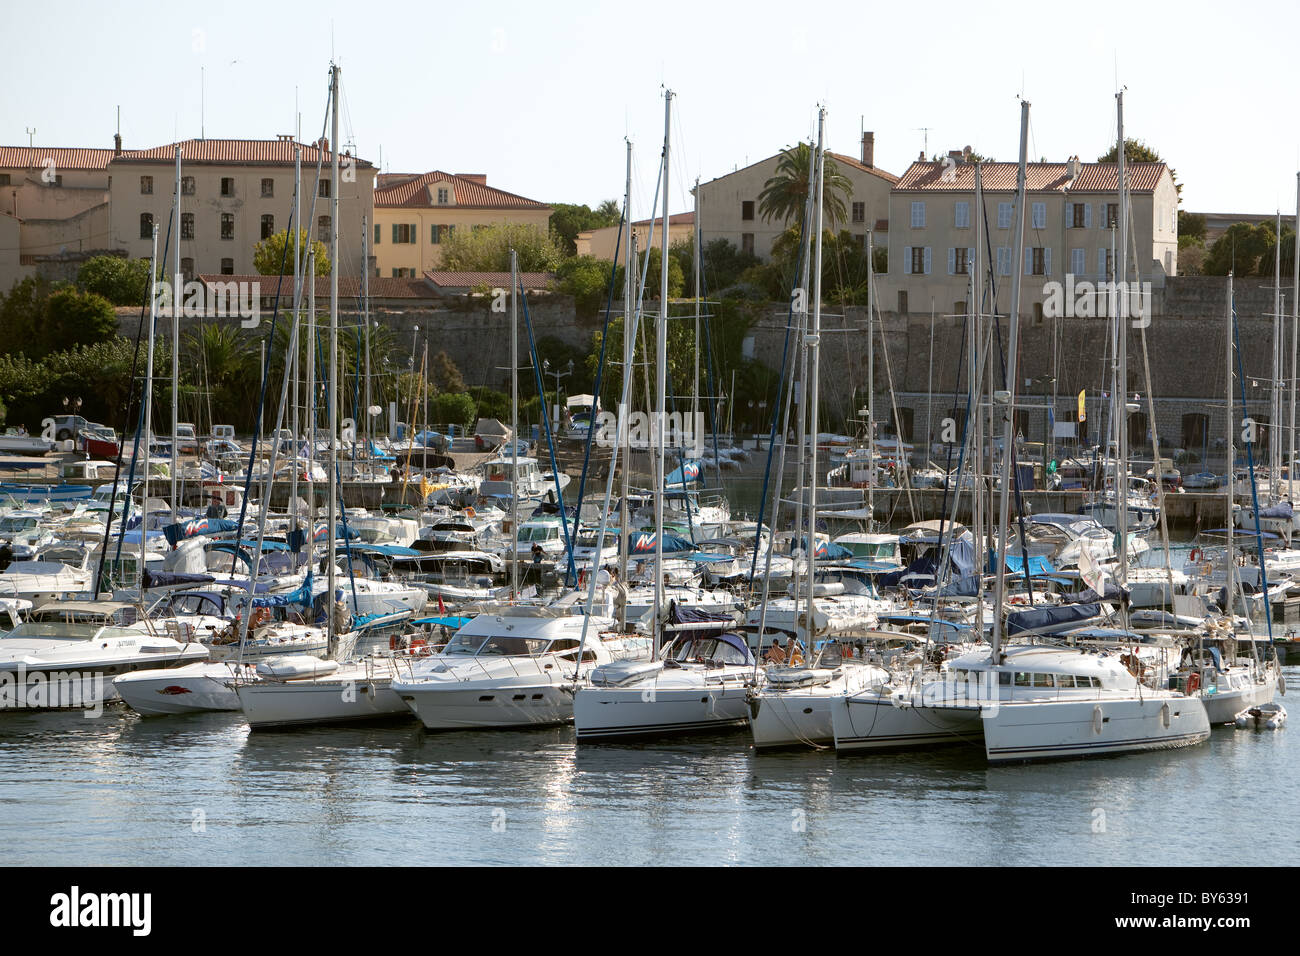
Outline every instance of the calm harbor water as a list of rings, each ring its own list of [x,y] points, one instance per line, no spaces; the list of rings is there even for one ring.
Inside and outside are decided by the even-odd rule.
[[[1285,809],[1300,801],[1300,739],[1295,726],[1274,733],[1216,728],[1208,744],[1173,752],[990,769],[975,747],[886,755],[836,757],[833,751],[755,754],[747,732],[625,745],[576,745],[570,727],[514,732],[425,733],[416,722],[250,734],[239,713],[144,719],[118,705],[96,720],[74,713],[0,714],[0,833],[9,865],[200,865],[531,864],[643,865],[710,864],[1157,865],[1294,864],[1300,860],[1300,841]],[[1286,668],[1290,686],[1300,687],[1300,668]]]

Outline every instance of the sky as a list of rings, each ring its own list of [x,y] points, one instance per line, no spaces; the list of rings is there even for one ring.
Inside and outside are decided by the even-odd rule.
[[[652,4],[578,2],[453,4],[316,2],[311,4],[146,2],[112,5],[74,1],[53,6],[16,5],[5,14],[6,50],[0,61],[0,145],[37,145],[111,147],[118,105],[125,148],[148,148],[191,137],[268,139],[301,128],[303,141],[314,141],[324,129],[330,59],[342,67],[342,141],[387,172],[485,172],[489,184],[541,201],[595,204],[624,194],[626,136],[634,145],[633,216],[648,216],[664,134],[664,87],[674,91],[669,195],[672,212],[690,209],[690,183],[715,178],[815,134],[817,106],[827,108],[827,148],[857,156],[862,128],[875,132],[875,165],[899,175],[924,147],[931,154],[969,146],[1000,161],[1017,159],[1020,96],[1031,101],[1030,160],[1095,159],[1115,142],[1115,92],[1125,88],[1125,133],[1152,146],[1175,169],[1188,212],[1294,212],[1300,152],[1293,46],[1300,29],[1300,4],[1241,1],[1233,3],[947,3],[752,2],[731,5],[665,0]]]

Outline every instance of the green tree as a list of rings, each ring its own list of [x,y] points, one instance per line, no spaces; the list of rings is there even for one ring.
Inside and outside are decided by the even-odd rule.
[[[254,265],[259,275],[293,275],[294,265],[292,253],[292,241],[285,229],[257,243],[254,252]],[[302,268],[305,272],[308,248],[315,253],[315,275],[324,276],[330,274],[330,261],[327,247],[318,240],[310,239],[307,230],[299,230],[299,245],[303,260]],[[286,256],[286,243],[289,247],[289,254]]]
[[[97,256],[86,261],[78,271],[77,286],[80,290],[101,295],[115,306],[140,306],[146,303],[149,286],[149,261],[145,259],[132,260],[117,256]]]
[[[131,373],[135,350],[135,342],[119,335],[104,340],[51,353],[44,361],[46,375],[43,405],[46,410],[60,406],[63,397],[81,397],[84,402],[80,413],[89,419],[118,424],[128,397],[133,388]],[[169,350],[156,342],[155,368],[162,368]],[[138,373],[144,369],[146,357],[142,348]],[[166,414],[156,402],[155,412]]]
[[[44,364],[32,361],[20,352],[16,353],[0,354],[0,400],[6,406],[16,412],[30,408],[34,399],[48,388],[49,373]],[[42,410],[34,408],[34,414],[39,415]]]
[[[1179,209],[1177,217],[1177,225],[1180,242],[1185,238],[1205,240],[1206,235],[1206,220],[1203,214],[1190,213]]]
[[[775,175],[768,179],[759,195],[759,212],[765,221],[789,222],[793,219],[796,224],[802,224],[809,187],[810,158],[815,150],[810,143],[800,142],[797,146],[782,152]],[[846,202],[852,195],[852,183],[840,172],[837,163],[827,158],[824,163],[823,214],[825,225],[831,228],[847,219]]]
[[[185,345],[197,387],[208,392],[213,420],[217,422],[250,422],[255,418],[257,397],[261,382],[261,370],[258,352],[241,336],[237,327],[229,324],[211,323],[202,326],[201,331],[188,334]]]
[[[46,303],[44,320],[41,330],[45,352],[104,341],[116,337],[118,326],[116,314],[111,303],[102,296],[92,293],[84,293],[71,289],[61,289],[51,294]]]
[[[6,349],[27,351],[35,358],[41,357],[45,350],[39,340],[44,338],[37,333],[44,321],[47,300],[56,287],[49,280],[39,276],[32,276],[15,282],[8,293],[3,296],[0,302],[0,336]]]
[[[1242,222],[1234,223],[1215,241],[1208,251],[1202,269],[1204,275],[1227,275],[1230,270],[1237,276],[1251,276],[1263,274],[1260,269],[1265,267],[1270,275],[1272,270],[1272,251],[1275,240],[1272,223],[1266,221],[1258,224]]]
[[[430,415],[432,421],[441,424],[451,424],[467,428],[475,422],[477,404],[471,395],[463,391],[440,393],[430,401]]]
[[[430,361],[430,371],[429,376],[434,387],[441,393],[465,393],[465,384],[461,371],[444,350],[438,352]]]
[[[602,202],[595,211],[585,204],[581,205],[561,203],[552,204],[553,211],[550,220],[550,232],[566,256],[576,255],[576,237],[579,232],[618,225],[621,219],[620,203],[613,199]]]
[[[1125,137],[1125,158],[1127,163],[1144,162],[1164,162],[1157,152],[1142,141]],[[1118,159],[1118,142],[1096,159],[1100,163],[1115,163]],[[1178,183],[1175,169],[1170,166],[1169,171],[1177,192],[1181,198],[1182,185]]]
[[[442,269],[449,271],[480,272],[508,272],[510,268],[510,250],[516,250],[519,272],[552,272],[558,267],[563,257],[559,246],[554,238],[531,224],[517,223],[497,223],[470,230],[456,230],[442,245]]]
[[[574,256],[563,261],[556,270],[557,291],[573,297],[577,314],[581,318],[593,318],[602,312],[607,301],[611,275],[615,264],[587,256]],[[622,286],[615,289],[615,297],[621,304]]]

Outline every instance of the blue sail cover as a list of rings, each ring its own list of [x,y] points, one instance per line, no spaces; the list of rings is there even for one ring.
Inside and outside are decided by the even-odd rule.
[[[1036,632],[1047,633],[1066,629],[1073,624],[1082,624],[1099,616],[1101,612],[1100,604],[1093,603],[1046,607],[1039,607],[1008,613],[1007,618],[1007,634],[1011,636],[1027,632]]]
[[[1071,596],[1065,596],[1065,600],[1070,603],[1096,603],[1104,601],[1127,602],[1130,596],[1129,591],[1107,580],[1104,586],[1102,594],[1098,594],[1095,590],[1090,588]]]
[[[360,533],[352,529],[345,528],[342,524],[336,525],[336,539],[343,539],[347,540],[359,538]],[[316,528],[314,535],[314,540],[318,542],[327,540],[328,536],[328,524],[322,524]]]
[[[309,606],[312,601],[312,591],[313,579],[312,570],[309,564],[307,574],[303,584],[297,589],[286,594],[269,595],[264,597],[254,597],[252,602],[253,606],[258,608],[281,607],[297,604],[298,605]]]
[[[1260,518],[1281,518],[1288,519],[1293,516],[1293,509],[1291,503],[1286,501],[1261,509],[1258,513]]]
[[[186,584],[206,584],[215,582],[214,576],[204,574],[195,574],[154,571],[146,568],[143,575],[142,587],[146,589]]]
[[[818,541],[816,546],[815,557],[819,559],[840,560],[849,560],[854,557],[853,553],[843,546],[832,542]],[[806,550],[808,538],[802,538],[801,546]]]
[[[1055,573],[1056,569],[1051,565],[1046,556],[1036,555],[1031,555],[1029,559],[1029,573],[1033,576],[1043,576]],[[1014,574],[1024,574],[1024,560],[1022,555],[1016,554],[1008,554],[1006,558],[1006,570]],[[990,550],[988,554],[988,562],[987,573],[996,573],[996,551]]]
[[[238,521],[227,518],[210,518],[202,517],[165,526],[162,530],[169,544],[175,546],[182,540],[202,535],[210,535],[233,532],[239,527]]]
[[[628,550],[630,555],[653,555],[656,550],[656,536],[654,532],[634,532],[628,535]],[[695,546],[680,536],[664,533],[663,537],[662,550],[664,554],[682,553],[696,550]]]
[[[700,460],[689,459],[667,476],[665,484],[670,486],[675,485],[685,485],[686,483],[698,481],[702,471]]]

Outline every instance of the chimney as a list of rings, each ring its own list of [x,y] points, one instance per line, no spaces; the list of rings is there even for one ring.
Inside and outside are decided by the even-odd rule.
[[[114,155],[119,157],[122,153],[122,138],[120,133],[115,133],[114,138]]]
[[[322,151],[328,153],[329,151],[329,141],[328,137],[321,137],[314,145]]]
[[[861,154],[861,161],[863,165],[869,168],[874,168],[874,132],[868,131],[862,133]]]
[[[948,157],[956,163],[960,163],[964,162],[964,156],[962,150],[950,150],[948,153]]]

